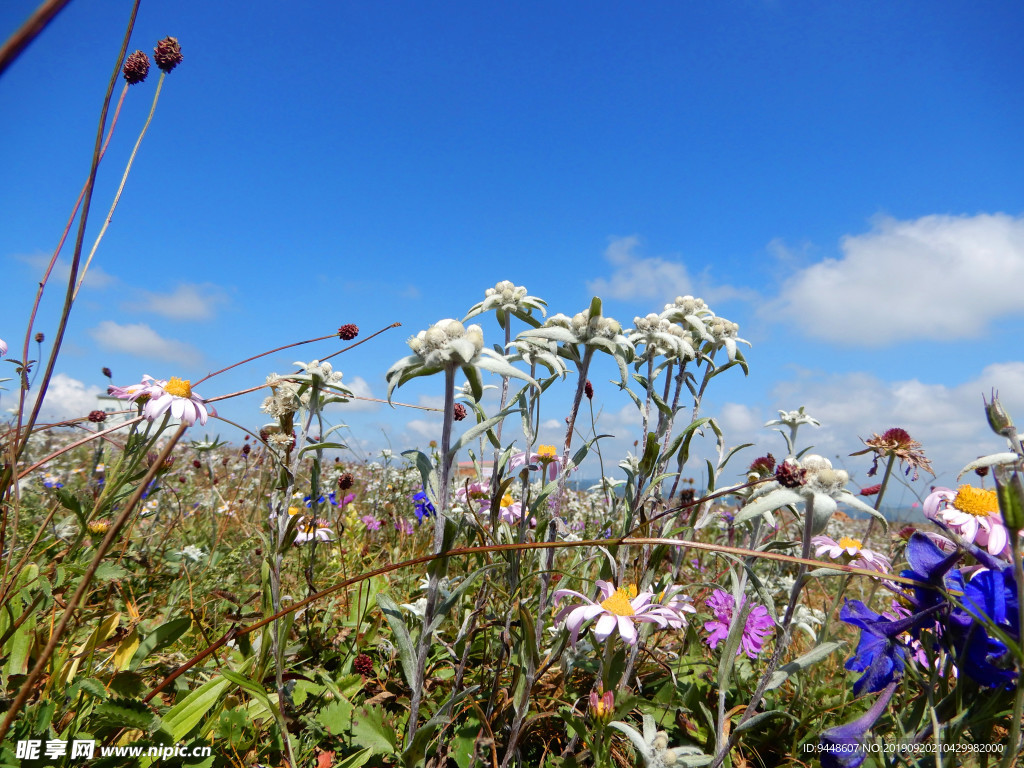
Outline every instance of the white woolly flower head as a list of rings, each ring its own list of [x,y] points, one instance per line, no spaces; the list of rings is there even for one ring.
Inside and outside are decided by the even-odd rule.
[[[626,333],[627,340],[635,346],[645,346],[644,353],[638,357],[643,360],[659,356],[671,359],[683,358],[693,360],[696,355],[690,336],[679,326],[661,315],[651,313],[644,317],[634,317],[634,328]]]
[[[469,363],[482,349],[484,344],[482,328],[474,324],[467,327],[457,320],[451,319],[443,319],[408,340],[408,344],[414,353],[422,358],[424,365],[431,368],[442,368],[451,363],[461,365]]]

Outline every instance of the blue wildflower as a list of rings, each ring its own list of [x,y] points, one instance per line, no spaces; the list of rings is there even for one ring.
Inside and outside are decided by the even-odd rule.
[[[888,685],[902,678],[908,653],[906,645],[898,639],[899,635],[912,629],[922,620],[924,614],[915,614],[909,617],[895,620],[890,619],[873,611],[859,600],[846,601],[839,615],[842,620],[861,629],[861,635],[855,654],[846,664],[846,669],[865,673],[854,684],[854,693],[859,697],[862,693],[880,691]]]
[[[1017,607],[1017,589],[1010,568],[987,570],[977,574],[963,586],[961,604],[951,612],[949,626],[949,641],[956,653],[958,667],[974,680],[986,686],[1011,688],[1016,676],[1005,644],[990,634],[988,624],[994,624],[1015,639],[1020,637]]]
[[[427,495],[424,491],[420,491],[412,497],[415,507],[415,514],[419,523],[422,523],[426,517],[430,517],[436,515],[436,511],[434,507],[431,503]]]
[[[929,538],[920,532],[914,532],[908,542],[905,553],[910,569],[903,570],[901,575],[933,586],[935,588],[914,587],[912,601],[918,610],[927,610],[943,605],[946,601],[941,589],[947,586],[946,581],[948,572],[963,555],[958,551],[947,555]]]
[[[863,716],[849,723],[824,731],[820,738],[820,759],[822,768],[856,768],[864,762],[867,754],[865,739],[867,733],[874,725],[884,711],[896,688],[897,682],[891,682],[885,688],[882,694]]]

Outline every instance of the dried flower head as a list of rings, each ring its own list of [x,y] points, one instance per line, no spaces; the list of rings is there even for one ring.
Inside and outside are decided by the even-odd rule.
[[[107,416],[105,412],[101,410],[94,410],[89,413],[88,418],[89,421],[95,423],[101,423],[106,420]]]
[[[588,378],[585,383],[584,392],[588,400],[592,400],[594,395],[593,387],[591,382]]]
[[[338,488],[343,491],[350,489],[354,484],[354,476],[350,473],[345,473],[340,476],[338,480]]]
[[[359,674],[366,676],[371,675],[374,667],[372,658],[366,654],[359,654],[353,661],[353,671]]]
[[[41,344],[45,339],[45,335],[41,332],[37,332],[34,338],[36,342]]]
[[[467,412],[465,406],[460,403],[456,403],[453,407],[453,419],[456,421],[460,421],[466,418]]]
[[[128,56],[124,63],[122,71],[125,79],[128,85],[132,85],[143,82],[148,75],[150,67],[150,59],[142,50],[137,50]]]
[[[778,466],[775,472],[775,480],[782,486],[786,488],[796,488],[804,484],[806,480],[807,470],[789,462],[784,462]]]
[[[346,341],[354,339],[359,335],[359,329],[357,325],[349,323],[341,326],[338,331],[339,338]]]
[[[748,474],[756,475],[759,477],[767,477],[775,473],[775,466],[776,462],[774,457],[770,452],[767,455],[756,459],[752,462],[748,470]]]
[[[166,37],[158,42],[154,50],[154,60],[159,68],[167,74],[183,61],[183,57],[180,45],[177,39],[173,37]]]
[[[918,468],[923,469],[934,476],[930,462],[923,453],[921,444],[912,438],[906,430],[895,426],[886,431],[881,435],[873,434],[871,439],[863,440],[867,448],[850,455],[860,455],[870,452],[875,452],[872,465],[867,474],[872,477],[877,473],[879,460],[884,457],[891,457],[899,460],[901,466],[906,464],[905,474],[909,475],[913,470],[913,480],[918,480]]]
[[[110,368],[108,367],[103,367],[101,370],[102,375],[103,375],[109,379],[112,379],[112,372]]]

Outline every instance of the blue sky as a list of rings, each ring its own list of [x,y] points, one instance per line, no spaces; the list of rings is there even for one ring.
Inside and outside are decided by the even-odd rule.
[[[754,440],[779,455],[782,440],[759,426],[782,410],[805,405],[824,427],[804,436],[863,480],[868,461],[844,458],[872,433],[902,425],[923,442],[945,484],[968,459],[1003,447],[985,428],[980,396],[998,386],[1008,407],[1024,421],[1024,168],[1021,8],[1012,3],[916,2],[525,3],[497,4],[183,2],[143,4],[130,46],[148,51],[166,34],[180,39],[185,62],[167,77],[156,114],[74,312],[49,405],[51,415],[86,407],[105,382],[98,369],[110,365],[121,384],[148,374],[196,378],[252,353],[357,323],[365,334],[396,321],[404,324],[338,359],[347,381],[365,394],[384,396],[383,372],[407,351],[404,339],[443,317],[460,317],[499,279],[525,285],[555,312],[576,313],[598,292],[624,327],[681,293],[702,296],[750,342],[751,377],[722,376],[706,400],[707,414],[719,416],[731,444]],[[87,173],[101,101],[130,5],[72,3],[0,79],[0,267],[4,276],[0,336],[19,348],[36,285]],[[131,89],[98,179],[86,251],[98,232],[156,89],[156,67],[147,82]],[[363,404],[338,414],[364,451],[425,444],[436,422],[430,415]],[[204,397],[239,389],[339,348],[327,342],[273,356],[203,384]],[[610,456],[621,454],[640,433],[632,404],[609,384],[599,384]],[[264,422],[256,395],[223,404],[220,412],[254,429]],[[14,0],[0,8],[0,34],[9,35],[37,3]],[[53,337],[63,289],[52,283],[36,328]],[[440,393],[439,380],[403,387],[396,399],[430,405]],[[570,392],[566,383],[549,407],[552,442]],[[610,367],[592,375],[596,385],[615,375]],[[496,325],[486,324],[488,344],[500,340]]]

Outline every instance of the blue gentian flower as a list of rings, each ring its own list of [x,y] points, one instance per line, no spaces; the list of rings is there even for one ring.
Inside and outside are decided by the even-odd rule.
[[[859,696],[866,692],[876,692],[902,678],[908,653],[906,645],[898,639],[898,635],[911,630],[923,617],[919,613],[903,619],[893,620],[874,612],[859,600],[847,601],[840,613],[840,619],[861,629],[861,635],[855,654],[846,664],[846,669],[865,673],[854,684],[854,694]]]
[[[849,723],[825,731],[821,734],[819,748],[822,768],[856,768],[864,762],[867,754],[865,742],[866,735],[884,711],[896,688],[897,682],[892,682],[886,686],[882,694],[863,716]]]
[[[944,595],[940,590],[946,586],[946,576],[955,563],[962,557],[959,551],[946,555],[930,538],[919,532],[914,532],[908,542],[905,554],[911,568],[903,571],[902,576],[933,585],[935,589],[914,586],[912,600],[918,610],[925,610],[934,608],[946,602]]]
[[[429,500],[428,496],[424,491],[420,491],[412,497],[415,507],[415,514],[419,523],[422,523],[425,518],[436,515],[436,510]]]
[[[1021,637],[1017,609],[1017,590],[1011,569],[1004,568],[999,570],[988,570],[978,573],[963,586],[961,604],[951,612],[949,626],[949,640],[955,651],[957,664],[969,677],[986,686],[1011,688],[1016,677],[1006,645],[990,634],[986,623],[994,624],[1016,639]]]

